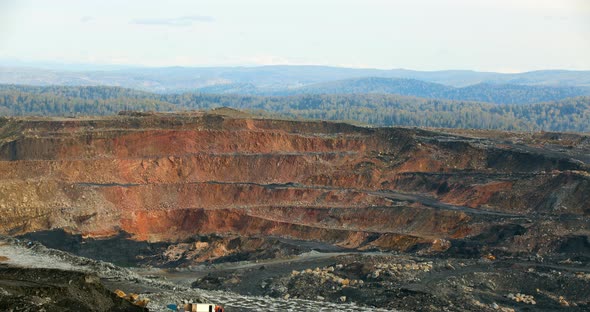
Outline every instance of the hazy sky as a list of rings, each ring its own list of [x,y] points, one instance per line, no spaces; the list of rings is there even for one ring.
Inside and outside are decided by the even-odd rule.
[[[387,1],[365,0],[284,0],[213,0],[159,0],[0,0],[0,60],[10,60],[102,64],[128,64],[158,66],[194,66],[296,64],[310,64],[354,67],[403,68],[423,70],[454,69],[468,69],[509,72],[542,69],[590,69],[590,0],[393,0]]]

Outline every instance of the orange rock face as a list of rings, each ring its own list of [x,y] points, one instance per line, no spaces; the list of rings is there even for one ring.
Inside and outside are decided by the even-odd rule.
[[[562,236],[588,234],[587,216],[590,212],[590,182],[586,140],[580,135],[579,145],[567,151],[557,145],[554,150],[538,149],[538,143],[510,144],[503,135],[501,142],[489,137],[480,138],[405,128],[363,128],[337,123],[235,118],[212,114],[161,115],[140,117],[125,116],[91,119],[3,119],[0,123],[0,233],[13,235],[60,228],[89,237],[110,237],[124,230],[134,239],[155,242],[180,242],[196,235],[218,234],[248,237],[269,236],[320,241],[348,248],[394,250],[412,250],[419,247],[428,252],[444,252],[457,240],[484,239],[497,227],[521,226],[526,232],[496,240],[492,244],[516,249],[536,239],[543,227],[536,226],[544,216],[569,215],[575,227],[560,227],[560,232],[547,236],[555,250]]]

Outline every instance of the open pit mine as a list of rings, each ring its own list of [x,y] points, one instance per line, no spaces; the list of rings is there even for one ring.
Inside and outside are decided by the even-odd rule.
[[[20,254],[8,252],[28,245],[65,251],[69,258],[79,256],[112,263],[140,276],[130,281],[108,279],[104,272],[96,272],[111,290],[133,286],[153,301],[146,308],[165,312],[166,303],[189,298],[164,297],[154,284],[167,282],[199,293],[193,300],[216,300],[229,311],[256,311],[269,310],[318,311],[321,306],[342,310],[465,311],[590,310],[590,135],[558,133],[519,133],[467,130],[361,127],[344,123],[263,119],[227,109],[173,114],[125,113],[112,117],[50,118],[0,118],[0,233],[6,238],[0,246],[0,269]],[[1,291],[6,283],[0,277],[0,306],[11,289]],[[144,287],[145,275],[152,277],[149,289]],[[257,309],[247,305],[255,300]]]

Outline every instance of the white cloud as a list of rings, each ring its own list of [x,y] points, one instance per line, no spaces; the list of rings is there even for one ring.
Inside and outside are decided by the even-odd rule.
[[[80,22],[85,23],[86,23],[90,22],[94,20],[94,17],[90,16],[84,16],[80,18]]]

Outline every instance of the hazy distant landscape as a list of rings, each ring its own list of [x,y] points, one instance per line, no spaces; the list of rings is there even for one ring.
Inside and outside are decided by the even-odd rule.
[[[528,131],[590,131],[590,71],[542,71],[517,74],[508,74],[459,71],[422,72],[402,70],[370,70],[312,66],[268,66],[249,68],[145,68],[94,72],[78,71],[56,71],[20,68],[0,68],[0,103],[0,115],[7,116],[40,115],[55,116],[97,115],[112,115],[124,110],[149,111],[176,111],[230,107],[276,117],[303,118],[360,122],[367,125],[494,129]]]
[[[68,85],[72,86],[95,85],[117,86],[154,92],[174,92],[208,90],[225,93],[258,94],[277,94],[293,92],[308,92],[311,88],[320,92],[323,88],[332,93],[335,87],[344,83],[352,85],[361,84],[364,92],[371,92],[371,80],[375,78],[391,78],[379,80],[381,84],[396,83],[397,79],[418,80],[432,88],[454,87],[458,88],[482,84],[560,87],[590,87],[590,71],[552,70],[535,71],[512,74],[464,70],[420,71],[401,69],[384,70],[380,69],[364,69],[322,66],[288,66],[284,65],[247,67],[135,67],[119,69],[88,70],[82,64],[76,67],[61,65],[55,65],[48,69],[41,67],[8,66],[0,64],[0,84],[49,85]]]

